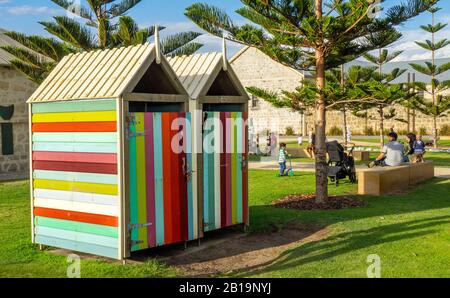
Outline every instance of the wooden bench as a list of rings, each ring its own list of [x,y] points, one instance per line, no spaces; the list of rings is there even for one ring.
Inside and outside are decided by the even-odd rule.
[[[430,179],[434,177],[434,166],[433,162],[427,161],[423,163],[409,163],[404,165],[393,167],[377,167],[369,169],[357,170],[358,178],[358,194],[363,195],[375,195],[377,196],[387,194],[398,191],[404,190],[413,185]]]

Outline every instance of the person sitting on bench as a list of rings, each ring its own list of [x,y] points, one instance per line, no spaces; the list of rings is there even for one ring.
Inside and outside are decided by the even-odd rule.
[[[404,160],[404,147],[401,143],[397,141],[398,135],[394,132],[390,132],[388,135],[389,143],[385,144],[382,150],[380,155],[376,159],[376,160],[369,163],[367,167],[371,168],[375,166],[397,166],[401,165]]]

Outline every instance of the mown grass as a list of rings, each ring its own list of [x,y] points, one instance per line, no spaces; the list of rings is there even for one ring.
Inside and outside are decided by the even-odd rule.
[[[299,173],[294,177],[275,177],[274,171],[250,170],[249,175],[250,209],[250,232],[258,232],[273,231],[274,227],[281,229],[294,225],[304,225],[330,229],[330,235],[322,240],[304,244],[284,252],[282,257],[271,266],[259,272],[252,272],[243,276],[300,277],[363,277],[367,266],[365,259],[369,253],[375,253],[381,256],[383,276],[450,276],[449,268],[450,260],[450,197],[447,193],[450,189],[450,180],[435,179],[422,185],[411,193],[395,196],[361,198],[369,203],[368,207],[347,209],[336,211],[302,211],[273,208],[269,205],[276,199],[291,194],[299,194],[314,193],[315,188],[314,175],[310,173]],[[40,252],[30,241],[29,182],[0,183],[0,277],[66,277],[67,263],[66,257],[47,252]],[[153,259],[141,264],[130,264],[124,266],[117,262],[98,258],[84,258],[81,263],[81,277],[168,277],[181,276],[179,271]],[[356,195],[356,186],[343,181],[339,186],[329,185],[330,194]]]

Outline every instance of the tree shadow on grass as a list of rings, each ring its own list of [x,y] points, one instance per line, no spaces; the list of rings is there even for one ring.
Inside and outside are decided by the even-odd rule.
[[[266,274],[304,265],[315,262],[334,258],[352,251],[403,240],[420,237],[439,231],[432,228],[444,224],[449,224],[450,216],[439,216],[433,218],[409,221],[400,223],[381,226],[359,231],[340,233],[322,240],[305,243],[298,247],[284,251],[269,266],[249,268],[239,276],[245,277],[250,275]]]

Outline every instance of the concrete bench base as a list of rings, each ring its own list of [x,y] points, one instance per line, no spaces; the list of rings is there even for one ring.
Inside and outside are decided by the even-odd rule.
[[[365,169],[358,171],[358,194],[363,195],[375,195],[377,196],[408,189],[412,185],[428,180],[434,177],[434,163],[428,161],[423,163],[413,163],[395,167],[377,167],[369,169]]]
[[[370,161],[370,152],[368,151],[354,151],[353,154],[354,159],[358,161]]]

